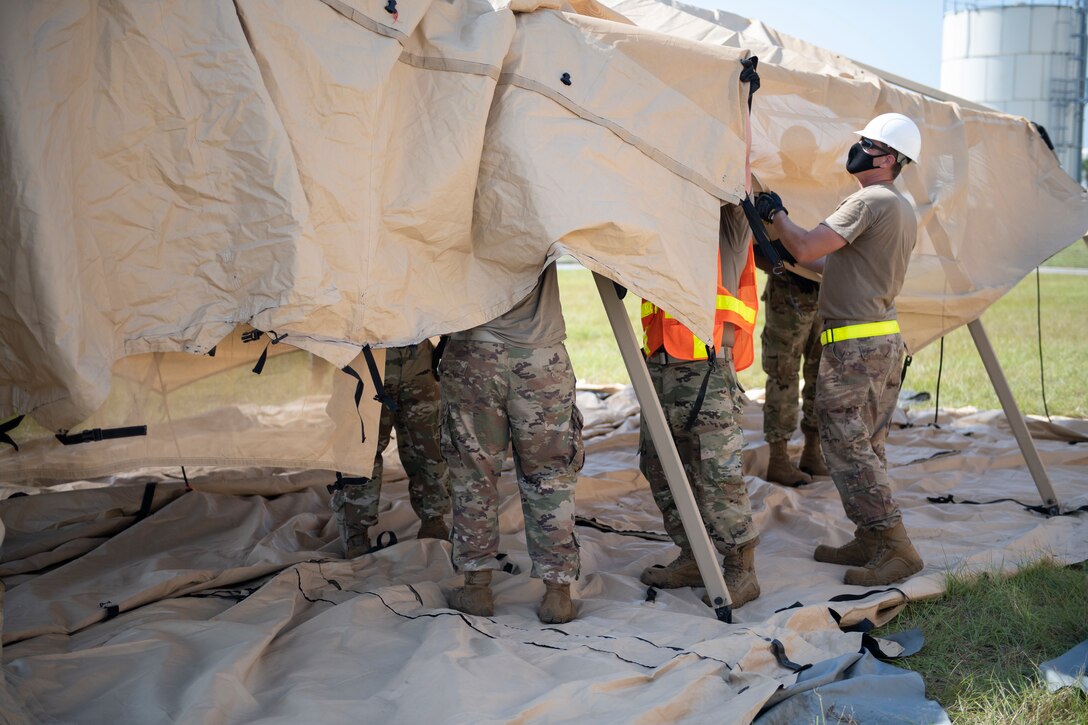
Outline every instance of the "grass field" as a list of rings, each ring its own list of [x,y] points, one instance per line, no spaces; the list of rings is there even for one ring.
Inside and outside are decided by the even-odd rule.
[[[1034,271],[983,314],[982,321],[1015,397],[1024,414],[1044,414],[1043,393],[1045,381],[1046,407],[1050,414],[1088,418],[1088,276],[1040,274],[1037,281]],[[629,383],[629,379],[617,349],[590,272],[580,269],[560,269],[560,283],[568,335],[567,345],[579,380],[586,383]],[[940,406],[950,408],[973,406],[980,409],[1001,408],[967,328],[963,327],[945,336],[943,358],[939,341],[914,354],[904,388],[936,395],[940,369]],[[1080,242],[1054,257],[1055,266],[1088,268],[1088,247]],[[757,321],[756,363],[738,376],[745,389],[764,387],[765,377],[760,367],[758,334],[762,327],[763,315]],[[633,324],[638,328],[638,301],[630,296],[624,301]],[[1040,350],[1037,316],[1042,316],[1042,383],[1040,377]],[[1042,305],[1036,305],[1037,285]],[[759,273],[761,290],[765,278]]]

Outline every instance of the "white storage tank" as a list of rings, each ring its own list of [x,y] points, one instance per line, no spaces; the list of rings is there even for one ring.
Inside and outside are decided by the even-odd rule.
[[[1044,127],[1050,136],[1063,168],[1080,182],[1085,95],[1085,0],[1054,0],[1035,2],[945,0],[944,7],[941,89],[948,92],[1010,114],[1019,115]]]

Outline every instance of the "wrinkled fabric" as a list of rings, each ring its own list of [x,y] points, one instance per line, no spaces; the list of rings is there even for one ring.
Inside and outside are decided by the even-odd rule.
[[[675,443],[702,519],[711,540],[719,552],[726,555],[759,535],[752,521],[751,505],[742,471],[741,451],[744,447],[743,433],[738,419],[744,399],[730,357],[721,357],[712,366],[706,361],[666,364],[648,363],[648,369]],[[682,550],[691,551],[691,545],[682,523],[658,454],[645,424],[640,422],[640,469],[648,480],[656,503],[662,514],[666,532]],[[687,423],[705,379],[707,383],[705,395],[693,425],[689,430]]]
[[[904,346],[899,334],[833,342],[823,347],[814,404],[825,460],[841,497],[848,518],[859,527],[870,529],[886,529],[894,527],[903,518],[892,496],[887,470],[885,443],[901,386]]]
[[[441,384],[444,413],[442,445],[449,471],[453,502],[453,560],[458,568],[469,571],[499,568],[498,478],[511,443],[525,523],[526,539],[532,563],[532,576],[565,584],[578,578],[580,567],[577,543],[574,536],[575,487],[584,457],[581,438],[582,418],[575,405],[575,376],[563,344],[537,348],[521,348],[505,344],[451,339],[443,355]]]
[[[769,274],[762,297],[765,323],[761,336],[763,369],[767,376],[764,406],[764,435],[767,442],[789,441],[797,428],[799,395],[803,393],[801,405],[801,430],[807,434],[816,434],[817,425],[813,408],[821,351],[820,336],[822,324],[818,314],[819,285],[791,273]],[[802,392],[799,384],[799,367],[803,373],[804,385]]]

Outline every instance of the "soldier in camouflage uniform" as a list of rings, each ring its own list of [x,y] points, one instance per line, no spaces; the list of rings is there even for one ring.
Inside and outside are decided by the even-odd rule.
[[[738,421],[744,399],[734,368],[733,348],[738,336],[746,335],[749,352],[756,311],[754,264],[750,254],[749,229],[738,206],[726,205],[721,212],[719,307],[715,330],[717,351],[697,342],[689,330],[647,301],[642,307],[648,370],[682,462],[703,523],[715,547],[723,555],[723,575],[735,608],[759,596],[760,590],[754,566],[754,552],[758,539],[742,469],[743,433]],[[703,582],[659,457],[643,418],[640,428],[640,465],[663,517],[665,529],[681,552],[669,565],[649,567],[641,574],[642,583],[661,588],[696,587]],[[744,324],[724,311],[747,308]],[[691,360],[697,346],[707,350],[702,359]]]
[[[819,283],[784,270],[781,274],[768,273],[762,298],[766,317],[762,334],[762,365],[767,378],[763,411],[765,437],[770,450],[766,479],[779,484],[794,486],[811,483],[811,475],[829,475],[821,453],[818,429],[813,407],[821,350],[819,336],[822,328],[818,312]],[[787,445],[796,428],[798,415],[799,378],[798,370],[803,358],[804,383],[801,422],[805,440],[799,468],[790,461]]]
[[[369,529],[377,524],[383,468],[383,452],[390,442],[392,430],[396,428],[398,453],[407,475],[410,504],[422,522],[416,538],[448,539],[450,533],[443,517],[451,510],[446,463],[440,450],[439,435],[440,390],[432,371],[433,346],[428,339],[419,344],[387,349],[383,384],[386,392],[397,404],[396,412],[382,406],[378,441],[372,476],[358,484],[347,478],[334,489],[331,502],[347,558],[354,558],[370,550]]]
[[[565,331],[559,299],[555,264],[546,267],[535,289],[509,312],[484,325],[452,336],[441,361],[444,420],[441,443],[449,469],[453,499],[453,561],[465,574],[465,585],[449,593],[450,607],[472,614],[490,616],[495,611],[490,587],[492,571],[499,567],[498,479],[511,442],[525,522],[526,541],[532,564],[531,577],[544,579],[546,591],[537,616],[545,623],[564,623],[575,617],[569,584],[579,576],[579,551],[574,534],[575,487],[583,459],[581,437],[582,419],[575,405],[575,376],[563,342]]]
[[[900,113],[876,116],[858,135],[862,137],[849,151],[846,167],[861,187],[816,228],[808,231],[792,222],[779,197],[772,193],[757,196],[756,209],[798,261],[824,271],[818,310],[823,321],[822,352],[815,403],[824,454],[848,517],[856,526],[853,540],[842,546],[819,545],[813,554],[817,561],[853,566],[844,575],[845,583],[871,587],[900,581],[924,568],[904,526],[901,513],[892,496],[883,446],[901,385],[904,348],[897,321],[895,298],[901,288],[917,234],[917,221],[912,205],[893,185],[903,166],[916,159],[921,149],[921,135],[915,123]]]

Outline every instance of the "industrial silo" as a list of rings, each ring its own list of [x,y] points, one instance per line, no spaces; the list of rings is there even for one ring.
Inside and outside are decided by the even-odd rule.
[[[1050,136],[1063,168],[1075,179],[1081,180],[1081,154],[1084,119],[1085,89],[1085,0],[1051,0],[1044,2],[997,0],[945,0],[944,7],[941,89],[955,95],[987,105],[1006,113],[1022,116],[1044,127]]]

